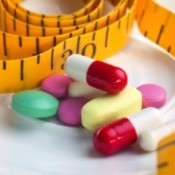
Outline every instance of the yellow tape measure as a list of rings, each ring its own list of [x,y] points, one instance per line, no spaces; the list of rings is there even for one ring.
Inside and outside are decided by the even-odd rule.
[[[0,5],[0,57],[0,74],[1,80],[0,93],[5,93],[18,91],[24,89],[28,89],[38,87],[43,78],[55,72],[64,73],[64,63],[67,57],[73,53],[77,53],[97,59],[103,59],[108,57],[122,48],[128,41],[131,31],[134,19],[136,18],[140,28],[144,35],[158,44],[173,55],[175,55],[175,40],[173,40],[175,33],[174,27],[175,21],[175,14],[161,7],[152,0],[108,0],[114,5],[114,9],[109,13],[101,18],[100,15],[103,9],[104,0],[82,0],[85,4],[84,8],[81,9],[72,14],[52,16],[46,15],[42,15],[26,10],[20,6],[20,0],[1,0]]]
[[[175,173],[175,133],[172,133],[172,134],[160,141],[158,149],[158,175],[174,175]]]

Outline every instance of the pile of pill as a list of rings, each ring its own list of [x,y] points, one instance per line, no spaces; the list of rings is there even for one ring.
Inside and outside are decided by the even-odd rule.
[[[94,132],[92,141],[95,149],[102,154],[109,155],[127,147],[136,142],[142,133],[156,126],[158,126],[163,122],[162,117],[158,109],[155,109],[164,105],[166,101],[166,91],[161,86],[154,84],[144,84],[136,88],[127,86],[128,79],[126,73],[123,69],[101,61],[96,61],[87,57],[75,54],[70,56],[67,60],[65,66],[66,75],[54,74],[47,77],[41,82],[41,90],[28,90],[16,93],[12,97],[11,105],[13,110],[25,116],[36,118],[45,118],[57,115],[61,122],[70,126],[82,126],[87,129]],[[141,142],[143,146],[144,141]]]

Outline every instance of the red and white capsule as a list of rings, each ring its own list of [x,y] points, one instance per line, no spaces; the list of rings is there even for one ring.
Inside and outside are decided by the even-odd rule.
[[[78,81],[86,83],[91,86],[109,93],[118,93],[124,89],[126,87],[128,79],[126,74],[125,71],[120,68],[106,63],[101,61],[96,61],[90,58],[81,55],[75,54],[74,54],[67,58],[67,60],[65,66],[65,70],[68,76]]]
[[[163,123],[163,118],[158,110],[154,108],[146,108],[137,113],[125,118],[119,120],[96,131],[94,134],[93,139],[93,144],[96,150],[101,153],[105,155],[109,155],[121,150],[135,143],[142,132],[143,132],[150,129]]]

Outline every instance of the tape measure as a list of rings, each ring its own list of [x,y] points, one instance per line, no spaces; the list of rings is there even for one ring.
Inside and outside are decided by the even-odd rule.
[[[101,60],[108,57],[121,49],[129,40],[134,19],[136,19],[143,34],[172,54],[175,55],[175,42],[174,38],[175,34],[174,26],[175,22],[175,14],[165,9],[157,4],[152,0],[108,0],[113,4],[114,8],[111,12],[104,16],[100,17],[100,15],[103,9],[104,0],[81,0],[86,4],[83,8],[71,14],[54,16],[34,13],[25,9],[20,6],[20,0],[0,0],[0,49],[0,76],[1,80],[0,93],[6,93],[18,91],[25,89],[29,89],[38,87],[41,81],[47,76],[54,73],[64,73],[64,63],[67,57],[74,53],[85,55],[92,58]]]
[[[174,175],[175,173],[175,133],[172,133],[172,134],[160,141],[158,149],[158,175]]]

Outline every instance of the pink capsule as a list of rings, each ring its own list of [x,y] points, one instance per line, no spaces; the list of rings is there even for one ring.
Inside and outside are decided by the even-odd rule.
[[[127,79],[128,79],[126,74],[125,71],[120,68],[106,63],[101,61],[96,61],[90,58],[81,55],[75,54],[69,57],[66,62],[65,67],[65,68],[67,75],[76,80],[82,82],[86,83],[91,86],[109,93],[118,93],[124,89],[126,87],[127,83]]]

